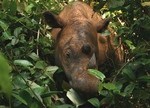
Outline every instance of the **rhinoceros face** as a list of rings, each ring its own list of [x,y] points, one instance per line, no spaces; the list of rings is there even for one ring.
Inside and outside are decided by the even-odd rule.
[[[77,91],[83,94],[90,95],[97,93],[98,90],[99,80],[95,77],[88,73],[88,69],[91,68],[96,69],[97,67],[97,54],[98,50],[97,39],[97,32],[108,26],[110,19],[102,20],[101,19],[99,23],[92,23],[91,20],[84,18],[73,18],[69,20],[64,20],[60,17],[48,11],[47,10],[44,14],[46,22],[52,27],[54,28],[53,31],[52,35],[56,35],[52,37],[55,41],[55,57],[57,65],[61,67],[64,71],[68,79],[71,86]]]
[[[88,71],[89,68],[93,68],[96,69],[97,67],[96,57],[97,55],[97,48],[96,31],[93,26],[89,22],[85,21],[86,22],[82,21],[82,23],[78,21],[77,22],[73,22],[73,24],[68,25],[62,29],[56,47],[56,53],[55,51],[56,57],[56,61],[63,69],[72,87],[76,90],[80,92],[89,93],[96,93],[97,91],[98,83],[98,79],[95,77],[89,74]]]

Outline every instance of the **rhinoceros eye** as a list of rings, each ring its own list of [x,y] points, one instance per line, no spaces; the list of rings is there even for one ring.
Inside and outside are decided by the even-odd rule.
[[[66,53],[66,58],[70,58],[70,53]]]
[[[70,57],[70,51],[66,51],[65,56],[68,60]]]
[[[89,54],[91,52],[91,48],[89,44],[84,44],[81,49],[82,49],[82,52],[86,54]]]

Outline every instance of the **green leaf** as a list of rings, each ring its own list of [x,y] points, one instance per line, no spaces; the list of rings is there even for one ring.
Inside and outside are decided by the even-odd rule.
[[[150,87],[150,79],[146,85],[148,86],[146,87]]]
[[[19,39],[15,38],[14,37],[11,41],[12,46],[13,45],[16,45],[19,41]]]
[[[17,7],[17,2],[15,1],[11,1],[10,6],[10,12],[8,12],[12,15],[14,15],[16,13]]]
[[[19,96],[25,100],[28,105],[31,105],[32,101],[32,98],[30,94],[28,94],[30,93],[25,90],[24,90],[20,92],[19,95]]]
[[[18,89],[25,88],[26,86],[26,84],[24,80],[19,76],[14,76],[12,82],[15,88]]]
[[[126,67],[122,70],[123,73],[127,75],[127,76],[133,80],[136,79],[135,73],[130,69],[132,68]]]
[[[124,68],[128,68],[126,69],[130,68],[129,71],[133,71],[132,72],[135,76],[135,73],[133,73],[134,71],[140,68],[141,68],[142,65],[140,61],[134,61],[136,62],[129,63],[127,67]]]
[[[111,83],[103,83],[103,85],[102,83],[103,87],[109,90],[113,90],[116,89],[115,84]]]
[[[129,46],[131,50],[134,50],[136,48],[133,44],[132,41],[128,40],[125,40],[126,44]]]
[[[106,103],[110,103],[111,98],[108,96],[104,97],[101,101],[100,99],[100,105],[102,105]]]
[[[1,38],[5,41],[6,40],[11,40],[12,38],[10,31],[7,30],[3,32],[3,38]]]
[[[38,87],[38,88],[35,88],[33,89],[36,94],[36,96],[33,96],[38,100],[40,99],[41,102],[43,102],[43,99],[41,98],[41,94],[44,92],[45,88],[44,87]],[[39,98],[37,99],[37,97]],[[36,96],[38,96],[36,97]]]
[[[89,102],[94,106],[97,108],[101,107],[100,106],[100,103],[98,99],[96,98],[92,98],[87,101]]]
[[[51,107],[54,108],[74,108],[76,107],[68,104],[63,104],[65,105],[58,105]]]
[[[55,94],[62,93],[64,92],[62,91],[51,91],[48,93],[42,94],[41,97],[44,98],[49,97]]]
[[[110,0],[109,0],[107,4],[108,6],[108,8],[116,8],[120,6],[123,6],[125,2],[125,0],[112,0],[114,1]]]
[[[144,89],[143,90],[139,88],[135,90],[134,89],[133,96],[134,98],[141,99],[145,99],[143,100],[149,99],[150,95],[150,93]]]
[[[40,88],[41,86],[36,83],[32,81],[28,80],[28,84],[32,87],[31,88],[35,89],[33,88]]]
[[[128,40],[125,41],[128,46],[129,46],[131,50],[134,50],[136,48],[133,44],[132,41]]]
[[[46,66],[46,70],[45,74],[53,81],[53,75],[56,71],[57,69],[58,71],[58,67],[56,66],[48,66],[47,68]]]
[[[92,75],[96,77],[102,81],[103,83],[105,76],[102,72],[101,72],[97,70],[92,69],[88,69],[88,72]]]
[[[0,89],[9,97],[11,95],[12,91],[12,84],[11,83],[9,74],[11,70],[11,68],[7,62],[6,60],[1,53],[0,51]]]
[[[125,87],[124,92],[125,96],[129,96],[131,94],[135,87],[135,83],[131,82],[130,84]]]
[[[76,106],[77,107],[84,104],[85,102],[80,96],[79,94],[78,96],[78,93],[72,89],[71,89],[67,92],[67,96]]]
[[[141,59],[140,63],[141,61],[141,64],[146,65],[150,64],[150,59],[146,58],[145,59]]]
[[[33,102],[30,106],[30,108],[41,108],[43,107],[39,106],[38,102]]]
[[[98,91],[99,95],[100,94],[103,88],[103,86],[102,82],[99,82]]]
[[[18,95],[13,93],[12,96],[19,100],[20,102],[26,105],[27,105],[27,103],[23,98]]]
[[[11,108],[9,107],[4,105],[0,105],[0,108]]]
[[[28,14],[31,14],[32,13],[32,9],[34,6],[35,5],[31,3],[31,4],[26,7],[26,9],[25,9]]]
[[[21,1],[23,2],[18,2],[17,5],[17,11],[19,11],[21,13],[25,11],[26,3],[25,1]]]
[[[15,60],[14,63],[15,65],[19,65],[24,67],[33,66],[33,64],[27,60]]]
[[[46,67],[46,72],[51,72],[52,73],[56,72],[57,69],[58,71],[58,67],[56,66],[50,66]]]
[[[36,95],[36,96],[32,92],[29,88],[26,89],[27,92],[30,93],[31,97],[35,97],[39,101],[39,98],[41,102],[43,102],[43,99],[41,98],[41,96],[45,89],[45,87],[43,87],[35,83],[36,82],[30,81],[30,80],[27,80],[28,81],[28,83],[31,87]],[[36,97],[36,96],[38,96]],[[38,99],[37,98],[38,97]]]
[[[43,61],[37,61],[35,65],[36,68],[40,69],[44,69],[46,66],[45,62]]]
[[[33,52],[28,56],[31,58],[35,61],[38,61],[39,60],[39,56],[35,53]]]
[[[20,27],[16,27],[18,28],[15,28],[14,32],[14,36],[17,37],[18,37],[21,32],[22,28]]]
[[[144,2],[140,4],[143,6],[150,6],[150,2]]]
[[[116,88],[115,92],[121,93],[120,92],[123,86],[123,83],[119,82],[115,82],[115,86]]]
[[[108,96],[109,93],[108,90],[102,90],[101,93],[102,96]]]
[[[143,82],[150,82],[150,76],[144,75],[145,76],[140,76],[138,79],[138,81]]]
[[[9,8],[10,2],[9,0],[3,0],[2,4],[2,8],[5,10],[7,10]]]
[[[4,22],[1,20],[0,21],[0,26],[5,32],[7,30],[9,26]]]
[[[108,36],[112,33],[108,30],[106,30],[100,34],[102,34],[102,36]]]

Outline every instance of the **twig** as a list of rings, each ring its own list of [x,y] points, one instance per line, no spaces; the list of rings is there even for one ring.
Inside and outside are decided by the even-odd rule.
[[[40,29],[39,27],[37,34],[37,42],[38,42],[40,35]],[[37,45],[37,52],[36,50],[38,57],[39,55],[39,50]],[[41,23],[41,17],[39,23],[40,25]]]
[[[145,41],[145,42],[149,47],[150,45],[145,39],[144,39],[141,40]]]
[[[116,79],[116,78],[120,73],[125,66],[135,58],[136,57],[133,57],[123,65],[119,70],[112,81],[112,84]]]
[[[42,102],[38,96],[34,91],[26,80],[20,73],[17,67],[15,65],[14,70],[16,70],[21,77],[29,88],[34,95],[43,106],[43,108],[46,108],[45,104]]]

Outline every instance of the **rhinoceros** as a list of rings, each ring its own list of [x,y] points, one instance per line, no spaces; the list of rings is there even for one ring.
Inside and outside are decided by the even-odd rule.
[[[122,52],[120,47],[114,45],[114,40],[115,36],[113,30],[109,27],[108,26],[111,19],[112,18],[109,18],[103,19],[98,13],[94,12],[92,8],[87,4],[86,3],[77,1],[64,7],[64,9],[57,15],[53,13],[50,11],[44,11],[44,16],[46,21],[49,26],[53,28],[51,32],[55,47],[55,58],[56,64],[64,70],[65,74],[66,75],[71,86],[74,90],[80,93],[89,95],[96,94],[98,91],[99,80],[94,76],[90,74],[89,75],[88,69],[100,69],[99,66],[103,66],[103,64],[107,61],[113,62],[114,64],[118,64],[122,63],[123,59]],[[102,32],[106,30],[109,30],[111,34],[108,36],[102,36]]]

